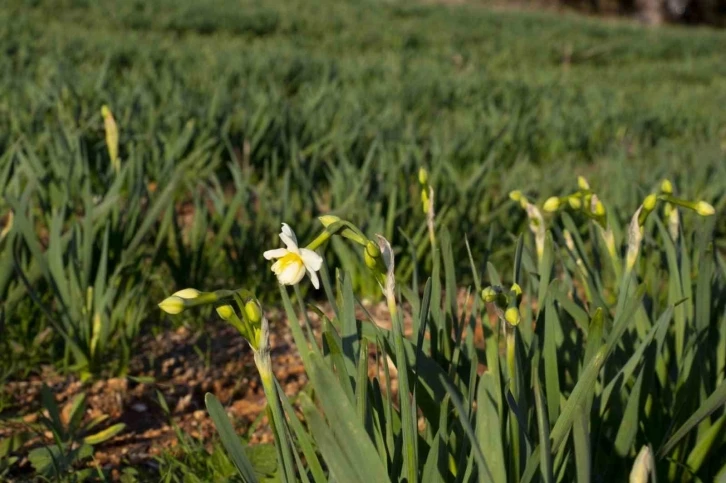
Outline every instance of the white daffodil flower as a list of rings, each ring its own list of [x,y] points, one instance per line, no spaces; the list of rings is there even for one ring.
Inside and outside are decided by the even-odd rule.
[[[277,277],[279,282],[284,285],[294,285],[300,282],[307,271],[313,285],[317,290],[319,287],[319,280],[316,273],[322,266],[322,257],[312,250],[304,248],[299,248],[295,234],[287,224],[283,222],[280,238],[287,247],[265,251],[263,255],[266,260],[278,259],[271,268]]]

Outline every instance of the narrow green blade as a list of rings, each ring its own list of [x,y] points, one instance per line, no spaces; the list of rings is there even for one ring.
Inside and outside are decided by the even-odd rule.
[[[717,410],[723,407],[726,402],[726,381],[723,381],[719,386],[702,404],[699,408],[673,435],[663,446],[658,452],[658,456],[662,457],[666,455],[694,428],[705,418]]]
[[[343,390],[340,386],[337,378],[325,363],[321,356],[315,353],[309,353],[311,364],[309,375],[326,417],[329,421],[332,432],[339,447],[338,451],[344,451],[352,466],[350,470],[361,476],[366,476],[372,481],[388,481],[388,476],[376,450],[365,429],[360,422],[354,407]]]
[[[480,379],[477,397],[476,430],[477,439],[495,482],[507,482],[506,463],[502,443],[502,430],[496,398],[497,385],[495,381],[496,376],[489,372],[485,372]]]
[[[539,445],[533,452],[531,458],[534,458],[539,446],[545,449],[539,453],[540,459],[540,465],[542,476],[544,483],[553,483],[552,458],[550,444],[550,428],[547,413],[546,401],[543,395],[538,375],[535,372],[534,379],[535,405],[539,438]],[[529,474],[529,462],[525,467],[523,478]],[[501,482],[507,480],[497,480]]]
[[[251,463],[244,451],[242,444],[231,423],[223,407],[217,398],[211,393],[205,394],[205,404],[210,415],[220,436],[221,441],[243,480],[248,483],[257,482],[257,478]]]

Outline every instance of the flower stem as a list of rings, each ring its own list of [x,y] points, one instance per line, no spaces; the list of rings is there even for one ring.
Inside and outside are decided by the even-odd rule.
[[[516,342],[516,328],[512,327],[505,323],[506,337],[506,351],[507,367],[509,379],[509,385],[512,396],[515,402],[519,404],[519,381],[517,373]],[[515,414],[512,410],[509,417],[513,452],[513,466],[515,471],[514,480],[518,481],[520,477],[520,457],[521,453],[520,442],[520,428]]]
[[[286,433],[287,423],[282,410],[271,366],[271,361],[268,347],[264,347],[264,351],[255,352],[255,363],[259,373],[264,391],[272,416],[272,425],[274,428],[274,433],[277,446],[280,450],[281,456],[279,463],[284,472],[286,481],[295,481],[295,467],[291,448]]]

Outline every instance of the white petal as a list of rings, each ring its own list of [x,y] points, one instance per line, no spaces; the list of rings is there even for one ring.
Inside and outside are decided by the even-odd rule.
[[[303,277],[305,273],[305,268],[303,264],[295,263],[291,263],[286,266],[282,272],[278,274],[278,281],[285,285],[294,285],[300,282]]]
[[[307,273],[311,280],[312,284],[313,285],[315,289],[319,289],[319,279],[315,271],[311,271],[308,268]]]
[[[279,249],[275,249],[264,251],[263,255],[265,259],[270,260],[274,258],[281,258],[286,255],[289,251],[287,249],[283,248],[277,248]]]
[[[308,249],[302,248],[300,250],[300,254],[306,267],[312,271],[318,271],[322,266],[323,260],[321,256],[314,251]]]
[[[281,232],[286,235],[293,239],[297,243],[296,237],[293,231],[287,223],[282,223],[282,224]]]
[[[287,223],[283,223],[281,232],[279,236],[290,252],[291,251],[297,252],[297,248],[298,246],[296,237],[294,233]]]

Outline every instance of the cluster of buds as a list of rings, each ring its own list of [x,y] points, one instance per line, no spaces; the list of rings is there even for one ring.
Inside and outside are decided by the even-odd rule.
[[[660,188],[660,194],[656,195],[658,200],[665,202],[664,213],[669,218],[674,211],[676,211],[676,207],[682,207],[693,211],[699,215],[704,217],[716,214],[713,206],[707,202],[702,200],[698,201],[691,201],[679,198],[673,197],[673,186],[670,180],[666,179],[662,181]],[[656,196],[654,194],[650,196]]]
[[[215,305],[216,311],[221,318],[236,328],[245,339],[249,342],[251,347],[257,352],[266,350],[268,344],[266,326],[263,322],[264,317],[260,303],[251,292],[243,289],[234,291],[228,290],[221,290],[213,292],[201,292],[192,288],[187,288],[176,292],[158,304],[163,311],[172,315],[177,315],[188,309],[209,305]]]
[[[517,283],[513,283],[508,292],[502,286],[494,285],[483,289],[481,296],[484,302],[493,306],[499,318],[505,321],[511,326],[515,326],[519,324],[521,320],[519,308],[522,298],[522,289]]]
[[[628,247],[626,257],[626,270],[630,272],[636,261],[640,250],[645,222],[650,214],[655,211],[658,201],[665,202],[664,213],[668,218],[669,232],[674,241],[678,236],[679,222],[678,207],[689,209],[701,216],[712,216],[715,212],[713,206],[704,201],[691,201],[674,197],[672,183],[666,179],[661,184],[659,194],[651,193],[645,197],[641,205],[632,217],[628,232]]]
[[[234,326],[256,351],[266,350],[268,346],[267,324],[262,323],[264,317],[260,303],[255,297],[248,293],[241,293],[237,292],[233,298],[237,309],[230,304],[220,305],[216,307],[217,314],[224,320]]]
[[[339,235],[361,246],[362,248],[362,253],[365,264],[371,271],[381,287],[385,291],[389,272],[392,272],[393,261],[392,251],[387,241],[382,237],[376,242],[367,238],[357,227],[350,222],[333,215],[326,215],[318,218],[326,229],[307,247],[315,248],[334,235]]]
[[[578,176],[578,191],[562,197],[551,197],[546,200],[543,206],[543,210],[548,213],[554,213],[562,209],[568,208],[576,211],[580,211],[590,218],[597,222],[601,227],[606,228],[607,224],[607,212],[605,207],[596,194],[592,191],[588,182],[584,177]]]

